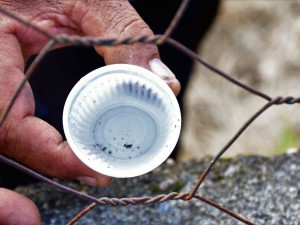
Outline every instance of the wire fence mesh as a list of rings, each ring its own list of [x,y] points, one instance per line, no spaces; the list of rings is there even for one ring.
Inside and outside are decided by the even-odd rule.
[[[151,36],[136,36],[123,39],[109,39],[101,37],[83,37],[66,35],[58,36],[53,36],[45,30],[39,28],[4,9],[0,8],[1,13],[16,20],[24,26],[30,27],[51,40],[48,43],[42,50],[31,65],[27,71],[24,78],[15,92],[1,116],[0,121],[0,128],[4,124],[6,119],[9,114],[14,102],[32,74],[41,61],[49,51],[58,45],[67,46],[71,45],[91,47],[94,46],[107,46],[128,45],[136,43],[159,45],[169,45],[176,49],[216,74],[231,83],[245,90],[258,98],[263,99],[266,103],[246,121],[221,150],[216,154],[203,172],[199,171],[199,177],[193,189],[188,192],[181,193],[175,192],[164,194],[160,194],[156,196],[148,196],[121,198],[111,198],[105,197],[97,198],[80,192],[56,182],[4,155],[0,155],[0,160],[9,165],[25,172],[36,178],[57,188],[93,202],[92,204],[83,210],[71,220],[68,224],[73,224],[80,220],[83,216],[95,207],[99,205],[124,206],[129,205],[136,205],[160,203],[172,200],[177,201],[179,200],[188,201],[192,199],[196,199],[210,205],[215,208],[246,224],[255,224],[255,223],[223,207],[217,203],[208,199],[204,196],[198,194],[199,189],[206,178],[216,163],[220,158],[252,123],[267,110],[273,106],[278,105],[292,105],[300,103],[300,97],[296,96],[270,96],[265,93],[255,89],[210,64],[198,55],[179,42],[170,37],[179,20],[180,20],[190,0],[183,0],[176,14],[163,35],[158,34]]]

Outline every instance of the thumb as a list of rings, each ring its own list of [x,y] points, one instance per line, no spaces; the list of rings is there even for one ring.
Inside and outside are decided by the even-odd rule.
[[[98,5],[95,5],[95,1],[87,1],[86,6],[86,12],[80,21],[81,28],[84,33],[90,36],[103,36],[111,38],[125,38],[139,36],[150,36],[154,34],[149,27],[141,18],[135,10],[130,4],[129,1],[120,1],[122,0],[115,1],[112,0],[108,1],[99,1]],[[157,46],[150,44],[135,43],[130,45],[104,46],[96,47],[97,52],[104,57],[106,64],[125,63],[138,65],[148,69],[160,76],[171,88],[175,94],[178,94],[180,89],[180,84],[173,73],[163,64],[159,58],[159,54]],[[73,10],[83,10],[84,7],[77,5],[81,7]]]
[[[0,224],[3,225],[7,225],[11,224],[18,225],[41,225],[41,220],[40,215],[37,208],[33,202],[24,196],[12,191],[8,190],[9,189],[0,188]]]

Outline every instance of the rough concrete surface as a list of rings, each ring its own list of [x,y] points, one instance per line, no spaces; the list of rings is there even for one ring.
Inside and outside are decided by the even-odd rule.
[[[256,224],[283,225],[298,225],[300,221],[300,152],[271,157],[253,156],[239,156],[233,159],[223,159],[218,162],[197,193],[214,201]],[[77,224],[87,224],[91,225],[98,224],[165,224],[169,225],[189,224],[214,225],[243,224],[203,202],[194,199],[190,201],[169,201],[159,204],[132,206],[101,206],[96,208],[83,217]],[[150,173],[136,178],[126,179],[115,179],[109,187],[104,189],[94,188],[71,182],[65,182],[68,186],[97,197],[123,197],[154,196],[168,193],[172,191],[183,192],[191,191],[200,173],[211,159],[206,159],[174,163],[166,163],[161,167]],[[26,195],[37,204],[41,212],[43,224],[50,225],[64,225],[90,202],[57,190],[45,184],[41,183],[23,187],[18,187],[17,191]]]

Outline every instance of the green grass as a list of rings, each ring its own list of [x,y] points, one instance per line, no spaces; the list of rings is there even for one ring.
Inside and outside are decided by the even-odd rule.
[[[300,147],[300,136],[299,131],[296,130],[296,126],[286,118],[282,120],[283,124],[283,128],[279,135],[277,144],[276,145],[276,154],[281,154],[286,152],[289,148]]]

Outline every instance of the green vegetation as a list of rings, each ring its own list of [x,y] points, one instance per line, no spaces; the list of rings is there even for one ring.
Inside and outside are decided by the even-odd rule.
[[[286,152],[289,148],[300,147],[300,135],[296,128],[294,124],[291,123],[288,119],[284,119],[283,122],[283,128],[279,135],[278,140],[276,147],[276,154],[282,154]]]

